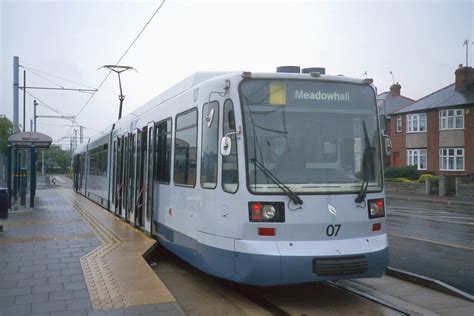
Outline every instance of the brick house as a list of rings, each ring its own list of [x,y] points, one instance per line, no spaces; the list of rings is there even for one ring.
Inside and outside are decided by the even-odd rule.
[[[401,95],[401,86],[398,82],[390,86],[390,91],[384,92],[377,96],[377,103],[379,110],[379,114],[385,114],[387,118],[388,128],[393,143],[399,144],[402,140],[399,134],[392,132],[396,129],[392,129],[391,126],[398,123],[396,120],[392,120],[393,115],[392,114],[397,111],[410,105],[415,102],[415,100]],[[384,155],[384,167],[393,166],[393,156],[388,156]]]
[[[418,100],[410,105],[392,113],[392,120],[396,120],[397,124],[391,124],[390,129],[393,143],[392,158],[393,166],[416,165],[419,170],[431,172],[437,175],[455,175],[474,174],[474,68],[460,66],[455,72],[455,82]]]

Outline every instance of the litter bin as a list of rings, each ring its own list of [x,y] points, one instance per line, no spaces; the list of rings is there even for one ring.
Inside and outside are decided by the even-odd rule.
[[[8,217],[8,211],[10,207],[9,202],[10,201],[9,192],[8,188],[6,188],[0,187],[0,219],[6,220]]]

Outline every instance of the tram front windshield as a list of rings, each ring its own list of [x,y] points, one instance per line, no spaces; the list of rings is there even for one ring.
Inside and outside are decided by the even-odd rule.
[[[244,116],[244,126],[248,187],[251,192],[276,194],[282,191],[269,174],[296,193],[358,193],[364,181],[368,183],[368,192],[380,191],[382,184],[380,146],[379,136],[377,132],[377,116],[375,98],[373,89],[366,85],[306,80],[267,80],[255,79],[241,82],[240,93]]]

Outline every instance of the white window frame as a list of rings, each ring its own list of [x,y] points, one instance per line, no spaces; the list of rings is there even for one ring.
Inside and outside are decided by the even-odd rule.
[[[439,165],[440,171],[465,171],[465,165],[464,148],[440,148],[439,151],[440,160]],[[461,166],[459,167],[458,158],[462,158]],[[450,161],[452,161],[453,168],[450,167]]]
[[[464,129],[464,109],[460,108],[457,108],[453,109],[439,110],[439,130],[457,130]],[[461,120],[461,124],[458,127],[456,123],[458,118]],[[450,123],[452,124],[450,128]]]
[[[427,130],[427,117],[426,113],[421,113],[417,114],[407,114],[406,117],[406,129],[407,133],[417,133],[426,132]],[[422,122],[424,123],[423,128],[422,130]]]
[[[396,128],[396,132],[398,133],[402,132],[402,115],[397,115]]]
[[[418,171],[419,170],[427,170],[427,162],[428,164],[427,157],[427,149],[408,149],[407,152],[407,158],[406,162],[407,166],[417,166]],[[423,167],[421,161],[423,157],[424,159],[424,165]]]

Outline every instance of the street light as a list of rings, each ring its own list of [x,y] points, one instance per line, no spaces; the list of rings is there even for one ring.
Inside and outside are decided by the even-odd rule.
[[[101,67],[98,69],[106,68],[116,73],[117,73],[118,76],[120,93],[119,98],[120,102],[119,113],[118,119],[120,120],[122,115],[122,111],[123,101],[125,97],[122,92],[121,78],[120,75],[121,73],[129,70],[133,70],[137,72],[139,72],[137,70],[130,66],[112,65],[105,65]]]

